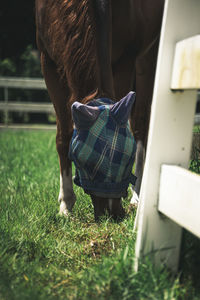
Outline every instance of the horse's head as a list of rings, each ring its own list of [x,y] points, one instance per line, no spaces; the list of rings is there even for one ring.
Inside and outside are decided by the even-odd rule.
[[[127,189],[130,183],[135,184],[135,177],[132,173],[132,169],[135,157],[136,148],[136,144],[129,125],[129,117],[135,98],[135,93],[131,92],[117,103],[105,98],[95,99],[86,105],[78,102],[73,103],[72,108],[72,116],[75,127],[69,151],[69,158],[74,162],[76,169],[76,173],[74,181],[77,185],[82,187],[86,193],[90,194],[93,202],[96,220],[106,211],[115,218],[120,217],[124,217],[124,211],[121,204],[121,197],[125,197],[127,193]]]

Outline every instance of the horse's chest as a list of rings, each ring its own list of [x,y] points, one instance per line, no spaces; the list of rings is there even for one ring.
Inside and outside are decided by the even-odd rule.
[[[123,54],[125,50],[129,45],[134,38],[136,31],[136,19],[135,12],[133,8],[133,1],[131,0],[127,1],[121,0],[113,0],[112,3],[112,61],[113,63],[117,61]]]

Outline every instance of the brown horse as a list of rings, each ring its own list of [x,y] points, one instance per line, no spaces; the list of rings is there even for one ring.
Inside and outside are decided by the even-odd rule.
[[[72,186],[71,167],[71,162],[68,157],[68,150],[73,130],[73,126],[71,114],[71,106],[74,101],[86,103],[92,99],[100,97],[107,97],[117,101],[131,90],[136,90],[136,101],[131,112],[131,127],[137,142],[136,167],[136,176],[138,177],[135,189],[136,193],[139,194],[146,148],[148,130],[155,70],[164,0],[68,0],[36,0],[36,15],[37,43],[41,56],[41,64],[48,91],[56,112],[57,120],[57,131],[56,144],[60,162],[60,191],[59,195],[60,213],[67,215],[75,203],[75,197]],[[106,208],[115,216],[123,213],[120,199],[109,199],[92,196],[96,220],[103,213]]]

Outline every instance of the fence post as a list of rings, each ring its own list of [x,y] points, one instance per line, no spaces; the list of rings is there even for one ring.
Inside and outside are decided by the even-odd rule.
[[[8,87],[4,87],[4,99],[6,106],[4,114],[4,122],[7,127],[8,125],[9,118],[8,111],[8,107],[7,109],[8,103]]]
[[[146,159],[143,178],[141,188],[139,208],[137,214],[138,218],[137,227],[136,254],[136,263],[135,268],[137,271],[139,259],[147,255],[151,255],[156,265],[163,263],[167,265],[171,270],[176,271],[178,266],[181,237],[181,227],[160,213],[158,211],[160,176],[161,168],[162,164],[172,164],[181,166],[187,169],[189,161],[191,146],[194,117],[197,94],[195,90],[180,91],[175,93],[170,90],[173,62],[175,46],[177,42],[199,33],[200,23],[199,13],[200,9],[200,0],[166,0],[165,5],[161,33],[154,89]]]

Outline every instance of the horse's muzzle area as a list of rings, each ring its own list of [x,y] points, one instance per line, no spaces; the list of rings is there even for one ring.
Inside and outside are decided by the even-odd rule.
[[[123,207],[122,208],[121,198],[106,198],[98,197],[90,194],[94,208],[95,221],[98,222],[102,216],[107,214],[109,218],[110,217],[116,221],[121,221],[124,219],[125,215],[125,211]]]

